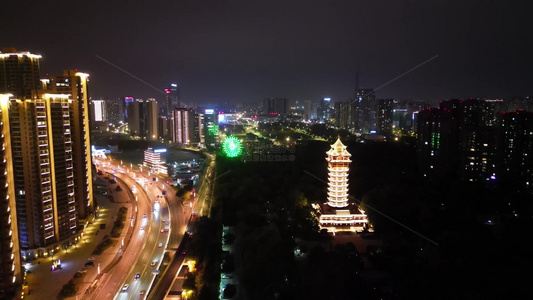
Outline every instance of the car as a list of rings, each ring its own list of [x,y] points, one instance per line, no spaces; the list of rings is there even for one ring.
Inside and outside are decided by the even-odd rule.
[[[143,295],[147,292],[145,290],[141,290],[140,293],[140,295]]]
[[[108,192],[107,191],[103,191],[102,194],[102,195],[106,196],[104,195],[108,195]]]
[[[162,247],[162,243],[160,242],[158,245],[158,247]]]
[[[92,261],[88,261],[90,262],[85,263],[85,267],[92,266],[94,267],[94,262]]]
[[[140,277],[140,273],[136,273],[134,276],[134,279],[139,279]]]
[[[141,226],[140,229],[142,231],[144,231],[144,226]]]
[[[186,255],[186,250],[182,250],[181,254],[184,255]]]
[[[153,267],[154,266],[157,264],[157,261],[152,261],[150,265]]]
[[[165,228],[164,227],[163,232],[167,233],[165,232],[169,232],[169,228]]]
[[[88,261],[93,261],[96,259],[94,257],[90,257],[89,256]]]
[[[145,214],[143,214],[143,218],[147,218],[147,215]]]
[[[169,222],[167,221],[166,220],[165,225],[169,225]]]
[[[127,291],[127,290],[129,286],[129,284],[124,284],[121,290],[124,292]]]

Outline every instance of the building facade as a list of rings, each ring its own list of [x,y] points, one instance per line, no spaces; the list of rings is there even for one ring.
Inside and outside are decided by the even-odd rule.
[[[40,77],[40,60],[41,56],[29,53],[30,52],[20,52],[15,49],[7,48],[0,51],[0,93],[9,93],[15,98],[32,98],[32,91],[39,90],[41,86]]]
[[[95,206],[92,192],[93,190],[93,178],[90,133],[88,78],[89,74],[80,72],[76,70],[65,70],[61,76],[50,76],[50,85],[47,90],[43,91],[45,97],[47,93],[70,95],[70,101],[69,112],[71,120],[71,130],[72,146],[74,165],[75,194],[79,219],[84,220],[88,218],[94,211]]]
[[[9,112],[9,98],[12,94],[0,94],[0,145],[3,145],[0,149],[0,187],[0,210],[2,213],[0,215],[0,299],[10,299],[15,298],[18,287],[22,282],[22,270],[19,245],[16,206],[14,173],[12,161],[13,159],[12,154]]]

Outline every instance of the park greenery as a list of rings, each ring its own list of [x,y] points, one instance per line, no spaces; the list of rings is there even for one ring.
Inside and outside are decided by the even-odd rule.
[[[113,228],[111,232],[111,237],[119,237],[122,231],[126,217],[127,209],[127,208],[123,206],[119,208],[116,219],[113,224]]]
[[[520,266],[529,267],[533,264],[528,254],[533,250],[518,233],[533,227],[531,218],[519,218],[520,214],[532,216],[533,207],[530,196],[521,192],[492,188],[480,184],[460,182],[453,177],[435,181],[426,181],[417,169],[416,154],[412,141],[385,143],[367,141],[362,143],[354,137],[343,140],[352,156],[350,172],[350,200],[364,207],[375,230],[372,234],[360,234],[365,239],[379,239],[384,246],[370,246],[366,249],[356,249],[352,243],[332,248],[329,235],[319,233],[315,212],[309,204],[326,202],[327,168],[325,154],[336,137],[328,141],[310,141],[296,145],[296,162],[246,162],[242,160],[217,157],[217,175],[229,171],[231,175],[217,179],[212,218],[203,220],[210,224],[211,231],[204,241],[197,240],[194,252],[203,253],[203,261],[215,261],[210,269],[202,269],[206,278],[210,272],[232,271],[238,275],[240,282],[238,286],[251,299],[465,299],[479,299],[497,295],[502,298],[523,297],[526,292],[516,288],[516,284],[523,283],[525,279],[519,276]],[[369,260],[375,269],[383,272],[388,277],[371,280],[361,275],[366,272],[363,255]],[[234,245],[238,254],[228,259],[220,250],[222,243]],[[221,225],[234,227],[235,239],[221,234]],[[512,291],[497,283],[514,283]],[[299,240],[315,242],[299,244]],[[295,255],[294,249],[299,249],[301,254]],[[484,288],[484,283],[490,283],[489,288]]]

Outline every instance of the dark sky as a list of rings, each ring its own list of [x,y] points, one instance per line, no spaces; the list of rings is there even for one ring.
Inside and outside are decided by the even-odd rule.
[[[161,94],[96,57],[100,56],[162,90],[174,81],[180,82],[182,99],[186,102],[207,103],[226,101],[246,103],[259,101],[267,97],[286,97],[292,100],[316,100],[328,96],[337,102],[353,97],[356,72],[360,72],[360,87],[375,88],[436,55],[435,59],[376,92],[378,98],[395,98],[415,100],[432,100],[453,98],[526,96],[533,94],[533,6],[530,1],[458,1],[284,0],[249,0],[125,1],[22,1],[18,0],[0,4],[0,47],[13,47],[43,55],[41,73],[59,73],[62,69],[77,68],[91,74],[91,93],[93,98],[127,96],[160,98]]]

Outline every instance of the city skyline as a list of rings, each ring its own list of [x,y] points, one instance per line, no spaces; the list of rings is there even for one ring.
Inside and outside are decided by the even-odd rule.
[[[77,3],[68,5],[39,3],[23,8],[29,18],[45,13],[48,17],[41,28],[44,32],[61,28],[62,17],[75,10],[79,24],[84,24],[75,35],[67,35],[59,41],[40,35],[27,39],[33,31],[31,24],[22,24],[1,34],[10,43],[3,46],[42,55],[41,68],[45,73],[59,73],[61,64],[90,73],[93,77],[91,97],[120,97],[133,95],[137,98],[159,97],[172,82],[180,83],[182,101],[196,103],[233,102],[250,103],[273,97],[283,97],[293,100],[314,100],[329,96],[335,101],[344,101],[354,97],[356,73],[360,73],[360,88],[377,88],[416,66],[438,55],[435,59],[376,91],[376,97],[426,101],[455,98],[528,96],[532,92],[528,85],[533,76],[527,69],[532,62],[526,51],[530,7],[511,3],[491,3],[481,7],[470,1],[455,1],[438,4],[419,2],[408,5],[391,1],[369,3],[352,1],[331,3],[322,1],[261,2],[206,3],[162,2],[131,6],[106,3],[105,8],[94,4]],[[157,91],[102,60],[98,56],[156,87]],[[24,2],[7,3],[5,11],[20,10]],[[7,16],[2,22],[9,24],[11,16]]]

